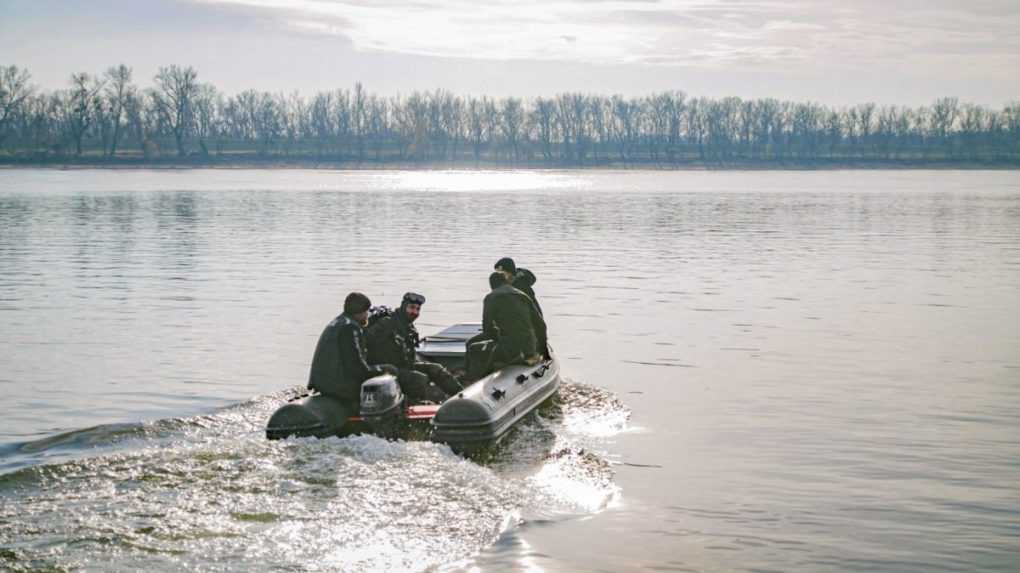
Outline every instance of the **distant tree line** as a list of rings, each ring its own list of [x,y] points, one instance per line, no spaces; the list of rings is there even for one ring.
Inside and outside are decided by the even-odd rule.
[[[362,85],[305,96],[249,90],[231,96],[200,80],[193,67],[162,66],[146,90],[135,84],[131,68],[121,64],[100,74],[73,73],[66,89],[46,92],[33,88],[29,72],[16,66],[0,66],[0,161],[92,161],[212,161],[294,159],[328,162],[467,162],[518,165],[656,165],[883,161],[925,163],[945,162],[1020,163],[1020,101],[998,110],[945,97],[923,107],[865,104],[835,108],[812,103],[759,99],[688,97],[682,90],[632,98],[569,93],[529,99],[459,96],[444,90],[386,97],[367,92]]]

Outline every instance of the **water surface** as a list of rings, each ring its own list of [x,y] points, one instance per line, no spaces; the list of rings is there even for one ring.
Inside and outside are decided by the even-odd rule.
[[[571,172],[89,171],[9,170],[0,172],[0,562],[8,568],[220,569],[348,569],[745,570],[1016,570],[1020,565],[1020,421],[1020,175],[1013,172]],[[559,404],[530,420],[489,464],[465,462],[441,445],[362,438],[265,442],[260,433],[267,415],[304,382],[315,339],[351,289],[363,290],[377,303],[396,304],[405,289],[428,295],[420,327],[426,334],[453,322],[478,320],[491,265],[508,254],[539,276],[536,286],[568,383]]]

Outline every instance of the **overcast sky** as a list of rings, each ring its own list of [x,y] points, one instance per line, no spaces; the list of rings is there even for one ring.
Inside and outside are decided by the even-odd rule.
[[[441,87],[463,94],[535,96],[574,91],[608,94],[643,95],[662,90],[682,90],[692,95],[770,97],[839,105],[866,102],[918,105],[946,95],[998,107],[1020,97],[1020,0],[525,0],[485,2],[473,0],[91,0],[84,2],[48,0],[0,0],[0,63],[29,68],[36,85],[46,89],[65,87],[72,71],[98,72],[121,62],[134,68],[137,82],[148,86],[158,66],[172,63],[195,66],[201,78],[232,94],[247,88],[310,93],[363,82],[370,91],[387,95]]]

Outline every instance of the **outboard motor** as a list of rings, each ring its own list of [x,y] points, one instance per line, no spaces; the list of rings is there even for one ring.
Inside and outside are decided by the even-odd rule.
[[[361,386],[360,407],[360,414],[364,421],[369,424],[376,433],[385,437],[394,437],[397,433],[402,422],[405,398],[395,376],[388,374],[384,374],[365,381]]]

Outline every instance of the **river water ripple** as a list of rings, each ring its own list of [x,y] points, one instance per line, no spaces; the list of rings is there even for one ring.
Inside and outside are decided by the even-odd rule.
[[[732,571],[797,570],[1014,571],[1020,568],[1020,417],[1020,174],[1013,172],[445,172],[0,170],[0,544],[0,567],[9,569],[130,570],[619,570]],[[363,438],[266,442],[261,432],[268,414],[303,384],[316,338],[349,290],[363,290],[377,303],[394,305],[406,289],[427,294],[420,329],[427,334],[455,322],[478,320],[491,264],[507,254],[539,276],[536,286],[567,381],[558,402],[519,427],[495,457],[481,464],[460,459],[442,445]]]

